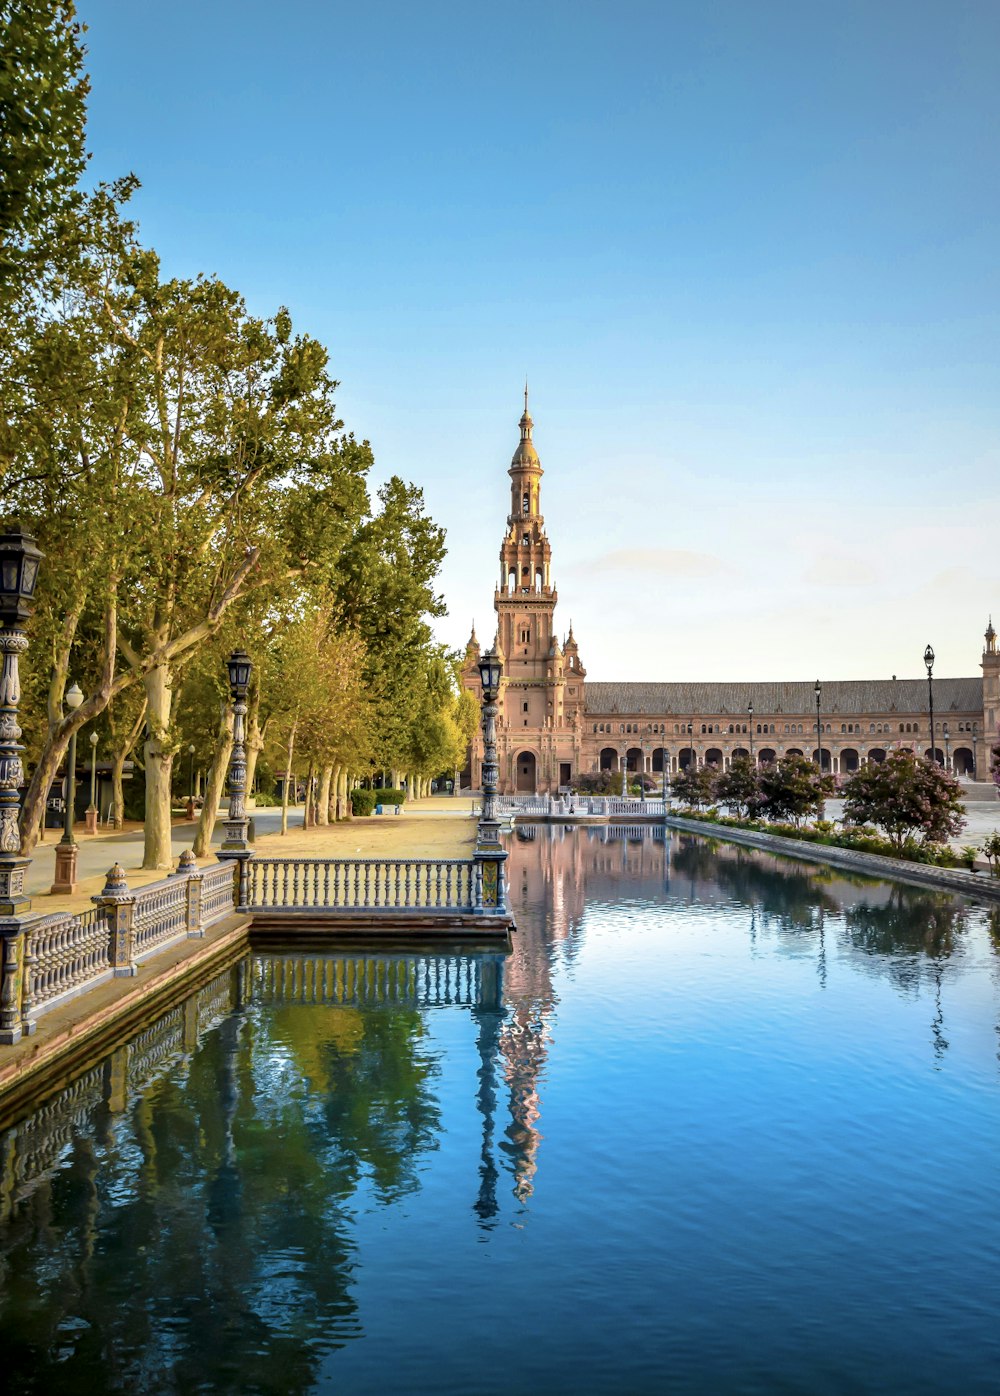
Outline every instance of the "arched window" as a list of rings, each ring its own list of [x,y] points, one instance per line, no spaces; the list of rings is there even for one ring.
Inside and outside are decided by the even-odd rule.
[[[526,491],[522,497],[522,514],[526,516],[529,512],[530,500],[529,495]]]

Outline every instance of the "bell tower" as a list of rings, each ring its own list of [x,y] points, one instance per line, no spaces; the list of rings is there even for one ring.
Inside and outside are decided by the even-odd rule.
[[[500,580],[494,596],[499,643],[505,659],[500,702],[500,790],[557,791],[573,764],[562,759],[567,753],[561,750],[581,708],[584,674],[572,637],[570,653],[564,652],[555,630],[554,613],[558,598],[551,574],[551,551],[540,506],[541,464],[532,437],[533,421],[529,411],[526,384],[524,411],[519,424],[520,438],[510,464],[511,503],[500,553]],[[572,679],[572,697],[567,707],[567,678]]]
[[[992,747],[1000,743],[1000,652],[997,645],[997,635],[990,618],[984,638],[985,642],[981,664],[983,675],[983,730],[981,748],[976,753],[977,770],[981,773],[979,779],[989,779],[990,757]]]

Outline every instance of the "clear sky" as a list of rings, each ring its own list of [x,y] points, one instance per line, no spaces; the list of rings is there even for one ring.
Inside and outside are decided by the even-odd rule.
[[[472,621],[488,636],[524,376],[528,375],[562,629],[571,619],[592,679],[799,678],[917,675],[929,640],[941,674],[976,674],[988,612],[1000,623],[1000,273],[999,269],[1000,5],[994,0],[685,0],[479,4],[472,1],[174,0],[168,5],[79,0],[89,30],[91,179],[135,171],[145,183],[135,207],[169,274],[218,273],[264,315],[286,303],[299,325],[328,344],[345,422],[373,445],[380,477],[396,472],[423,485],[430,513],[448,528],[443,640],[462,646]]]

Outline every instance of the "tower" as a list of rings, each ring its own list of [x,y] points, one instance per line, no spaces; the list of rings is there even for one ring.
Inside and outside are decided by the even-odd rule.
[[[551,551],[540,507],[541,464],[533,442],[526,384],[524,411],[519,423],[520,437],[509,468],[511,495],[506,530],[500,550],[500,581],[494,596],[499,641],[504,657],[504,677],[501,692],[499,745],[501,790],[556,792],[578,767],[573,752],[573,729],[583,705],[583,671],[573,638],[571,656],[564,653],[555,630],[554,615],[558,595],[551,576]]]
[[[981,744],[977,742],[976,763],[981,779],[988,779],[991,749],[1000,742],[1000,731],[997,726],[1000,713],[1000,653],[997,646],[997,635],[990,618],[984,638],[985,642],[981,664],[983,675],[983,732]]]

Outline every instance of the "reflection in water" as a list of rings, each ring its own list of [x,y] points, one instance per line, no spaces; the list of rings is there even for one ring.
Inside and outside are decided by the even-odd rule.
[[[974,971],[993,976],[990,1034],[1000,993],[1000,912],[976,909],[949,894],[871,881],[663,829],[535,827],[511,838],[511,893],[518,926],[512,953],[254,954],[214,979],[0,1135],[0,1326],[6,1391],[300,1392],[358,1387],[367,1390],[661,1390],[664,1362],[695,1341],[700,1360],[677,1371],[677,1389],[811,1390],[808,1378],[773,1357],[796,1325],[777,1297],[789,1276],[808,1276],[809,1256],[786,1231],[787,1183],[750,1254],[726,1256],[765,1205],[772,1179],[808,1155],[826,1190],[864,1146],[813,1118],[787,1141],[791,1164],[771,1152],[803,1083],[792,1074],[811,1040],[807,1029],[784,1057],[769,1024],[777,1014],[785,1034],[813,1014],[827,1055],[846,1042],[845,1079],[855,1071],[861,1033],[898,1005],[920,1010],[922,1034],[904,1070],[947,1071],[963,1049],[963,996]],[[465,1367],[494,1330],[496,1311],[520,1305],[526,1320],[551,1308],[519,1352]],[[814,1314],[866,1284],[856,1236],[841,1257],[825,1254]],[[955,1160],[933,1161],[935,1138],[968,1138],[968,1125],[905,1138],[906,1159],[928,1150],[926,1177],[946,1177]],[[749,1279],[775,1255],[764,1298],[783,1319],[773,1334]],[[895,1245],[881,1212],[866,1220],[876,1250]],[[469,1267],[468,1237],[499,1262],[488,1274]],[[587,1025],[573,1058],[574,1010],[590,996]],[[834,1368],[839,1389],[865,1389],[856,1369]],[[738,1366],[748,1345],[758,1344],[759,1380]],[[879,1080],[892,1039],[872,1039]],[[573,1301],[577,1275],[587,1275],[591,1306]],[[468,1332],[472,1358],[453,1352],[453,1332]],[[837,1079],[822,1088],[835,1115],[843,1088]],[[713,1285],[731,1264],[713,1326]],[[700,1368],[710,1352],[720,1363],[713,1386]],[[608,1352],[589,1347],[608,1316]],[[843,1000],[848,1016],[831,1028],[827,1016]],[[878,1313],[878,1264],[866,1304]],[[634,1324],[642,1340],[622,1343],[623,1324]],[[747,1072],[728,1100],[727,1073]],[[655,1239],[671,1225],[670,1244],[658,1253]],[[646,1330],[641,1316],[651,1294],[657,1296]],[[901,1280],[909,1293],[921,1278],[907,1270]],[[730,1032],[726,1013],[745,1015]],[[815,997],[804,1004],[803,973]]]

